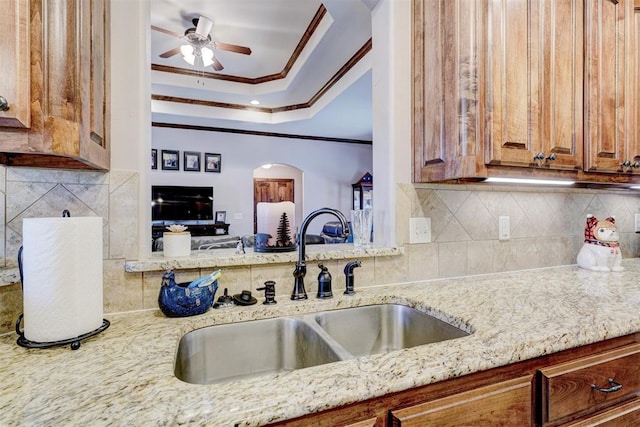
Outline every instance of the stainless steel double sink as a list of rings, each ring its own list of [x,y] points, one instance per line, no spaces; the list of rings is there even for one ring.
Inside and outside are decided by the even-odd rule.
[[[211,326],[192,331],[184,335],[179,341],[174,372],[177,378],[188,383],[209,384],[293,370],[402,349],[467,336],[469,333],[419,310],[399,304],[381,304],[333,310],[297,316],[290,316]]]

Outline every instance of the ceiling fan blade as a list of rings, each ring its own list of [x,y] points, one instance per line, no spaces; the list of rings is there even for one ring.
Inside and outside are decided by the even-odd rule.
[[[182,38],[183,36],[179,34],[165,29],[154,25],[151,25],[151,29],[156,31],[161,32],[174,37],[178,38]]]
[[[159,55],[159,57],[164,58],[168,58],[173,56],[179,53],[180,51],[180,46],[178,46]]]
[[[213,63],[212,66],[215,71],[220,71],[224,69],[224,68],[217,58],[214,56],[212,59]]]
[[[230,44],[216,41],[215,43],[214,41],[215,47],[215,48],[220,50],[233,52],[248,55],[252,54],[251,53],[251,49],[247,47]]]

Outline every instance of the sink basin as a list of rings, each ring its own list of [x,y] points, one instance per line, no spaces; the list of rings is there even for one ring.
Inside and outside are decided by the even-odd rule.
[[[208,384],[309,367],[341,360],[336,352],[319,334],[310,324],[300,319],[286,317],[212,326],[192,331],[184,335],[179,341],[174,372],[177,378],[189,383]]]
[[[394,304],[377,305],[357,307],[319,313],[315,315],[315,321],[334,339],[350,353],[356,356],[365,356],[457,338],[469,335],[469,333],[425,313],[406,306]]]
[[[268,374],[283,372],[349,359],[462,337],[470,334],[445,322],[413,308],[395,304],[375,305],[341,309],[317,313],[211,326],[189,332],[180,339],[175,361],[174,375],[182,381],[198,384],[209,384],[242,379]]]

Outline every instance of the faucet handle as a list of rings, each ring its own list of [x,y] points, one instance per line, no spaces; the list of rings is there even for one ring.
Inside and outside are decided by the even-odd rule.
[[[353,272],[354,268],[361,266],[361,262],[359,259],[354,261],[347,263],[344,269],[346,289],[344,293],[346,295],[351,295],[355,294],[354,285],[354,276]]]

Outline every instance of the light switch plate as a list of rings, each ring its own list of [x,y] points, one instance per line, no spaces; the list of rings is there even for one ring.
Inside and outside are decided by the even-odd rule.
[[[640,214],[636,213],[634,219],[634,231],[636,232],[640,232]]]
[[[410,239],[409,243],[431,243],[431,223],[430,218],[420,217],[410,218]]]
[[[509,240],[510,238],[510,217],[508,216],[499,216],[499,240]]]

